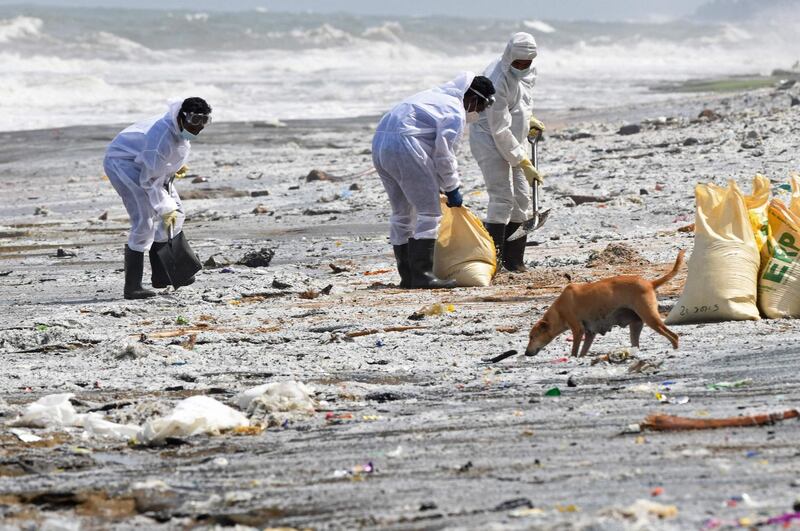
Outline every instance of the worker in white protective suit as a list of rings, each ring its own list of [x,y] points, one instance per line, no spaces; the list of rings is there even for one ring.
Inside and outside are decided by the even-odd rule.
[[[111,183],[120,196],[129,215],[131,226],[128,242],[125,247],[125,274],[124,297],[128,299],[140,299],[155,296],[155,292],[142,288],[144,252],[149,249],[153,287],[162,288],[171,283],[157,255],[157,250],[167,244],[170,228],[175,235],[181,231],[185,216],[180,199],[172,183],[174,176],[186,164],[191,147],[191,143],[211,120],[211,107],[202,98],[192,97],[171,104],[167,113],[131,125],[116,136],[107,149],[104,161],[104,168]],[[193,277],[184,286],[194,281]]]
[[[440,191],[446,194],[448,207],[461,207],[463,201],[460,191],[461,182],[455,153],[467,121],[477,119],[479,113],[492,104],[494,91],[492,83],[485,77],[465,72],[445,85],[418,93],[397,105],[380,120],[372,144],[373,162],[391,202],[390,235],[403,288],[455,288],[455,282],[440,279],[433,274],[433,253],[441,218]]]
[[[531,217],[531,188],[534,181],[543,183],[543,177],[533,165],[530,159],[530,148],[526,138],[532,131],[544,131],[544,125],[532,115],[532,91],[536,75],[532,63],[537,54],[537,47],[534,37],[527,33],[521,32],[513,35],[500,59],[496,60],[487,67],[485,74],[496,87],[496,104],[481,114],[480,119],[470,128],[470,148],[484,176],[489,197],[488,210],[485,224],[494,241],[498,257],[507,271],[525,272],[524,257],[526,238],[510,241],[506,240],[522,223]]]

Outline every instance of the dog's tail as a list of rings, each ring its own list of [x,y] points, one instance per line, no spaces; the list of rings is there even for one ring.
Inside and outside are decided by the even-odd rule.
[[[684,261],[685,250],[681,250],[678,255],[672,270],[665,275],[655,280],[651,281],[654,290],[672,279],[678,272]]]

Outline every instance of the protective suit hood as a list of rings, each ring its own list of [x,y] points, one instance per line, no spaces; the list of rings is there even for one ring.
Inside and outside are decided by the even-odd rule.
[[[178,123],[178,116],[184,100],[177,100],[175,101],[170,101],[168,104],[168,110],[166,118],[168,116],[172,119],[167,120],[171,128],[176,135],[180,135],[181,128]]]
[[[518,32],[513,35],[507,45],[501,60],[505,68],[510,68],[513,61],[518,60],[532,60],[538,55],[536,42],[533,36],[524,32]]]
[[[471,85],[475,77],[474,72],[466,71],[461,73],[454,79],[435,89],[434,90],[462,99]]]

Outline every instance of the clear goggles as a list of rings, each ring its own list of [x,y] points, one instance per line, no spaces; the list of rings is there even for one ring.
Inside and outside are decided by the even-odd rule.
[[[195,126],[205,125],[210,124],[212,120],[209,114],[189,112],[184,112],[183,114],[185,122],[190,125]]]
[[[492,95],[488,97],[485,96],[476,90],[470,87],[469,90],[481,98],[485,103],[487,108],[492,106],[495,102],[495,97]]]

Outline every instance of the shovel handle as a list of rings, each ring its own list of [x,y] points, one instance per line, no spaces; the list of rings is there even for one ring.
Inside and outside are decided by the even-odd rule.
[[[538,171],[538,142],[542,132],[537,132],[536,136],[529,136],[528,140],[531,145],[531,159],[534,166]],[[534,211],[534,215],[539,212],[540,207],[539,200],[539,182],[535,180],[532,184],[532,195]]]

